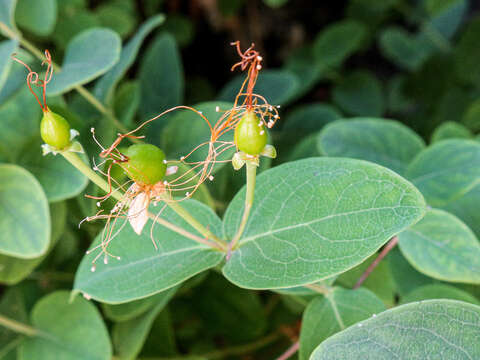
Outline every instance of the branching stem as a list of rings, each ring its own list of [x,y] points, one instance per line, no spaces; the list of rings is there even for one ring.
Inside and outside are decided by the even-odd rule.
[[[256,170],[257,166],[251,161],[246,161],[246,187],[247,185],[244,211],[240,225],[234,237],[231,242],[230,247],[233,251],[234,250],[245,229],[250,213],[251,209],[253,205],[254,197],[254,193],[256,182]]]
[[[204,238],[197,236],[187,231],[180,227],[150,213],[147,215],[153,220],[165,227],[197,242],[208,246],[217,248],[219,250],[224,250],[225,246],[221,247],[217,243],[221,243],[221,240],[215,237],[210,231],[205,228],[182,207],[179,204],[166,202],[168,205],[191,225],[206,237]],[[71,164],[94,183],[106,192],[111,192],[108,183],[88,166],[76,153],[65,151],[66,152],[61,152],[62,156]],[[118,201],[122,201],[122,194],[118,191],[112,191],[110,195]],[[213,239],[216,243],[207,240],[209,239]],[[204,232],[200,231],[201,228]]]

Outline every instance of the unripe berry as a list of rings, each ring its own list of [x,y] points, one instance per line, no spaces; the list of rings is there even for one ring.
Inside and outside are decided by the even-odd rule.
[[[41,137],[45,143],[57,149],[61,150],[70,145],[70,126],[66,119],[48,109],[45,111],[40,124],[40,131]]]
[[[235,128],[234,139],[237,148],[247,154],[252,155],[259,155],[265,147],[267,142],[267,135],[263,123],[253,111],[250,111],[243,115]]]
[[[131,179],[138,183],[152,185],[162,180],[165,175],[166,170],[165,155],[163,151],[154,145],[148,144],[133,144],[123,153],[128,157],[129,161],[121,164],[121,165]]]

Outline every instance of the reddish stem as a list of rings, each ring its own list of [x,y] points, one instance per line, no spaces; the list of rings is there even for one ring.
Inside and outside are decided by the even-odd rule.
[[[372,262],[362,275],[354,286],[353,289],[355,289],[359,288],[373,271],[378,265],[383,258],[397,245],[398,241],[398,237],[394,236],[386,245],[378,255],[376,259]]]
[[[299,349],[299,345],[300,347],[299,341],[297,341],[292,345],[279,357],[275,360],[286,360],[293,356]]]

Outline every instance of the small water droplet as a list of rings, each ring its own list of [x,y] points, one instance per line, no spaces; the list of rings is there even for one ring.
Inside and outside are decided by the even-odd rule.
[[[364,325],[360,323],[359,322],[358,327],[362,327]]]
[[[372,317],[376,317],[378,315],[374,314],[373,313]]]

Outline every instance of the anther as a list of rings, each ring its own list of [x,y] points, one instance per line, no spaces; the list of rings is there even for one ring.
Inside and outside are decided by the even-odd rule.
[[[90,129],[91,133],[94,133],[95,131],[94,127],[93,127]]]
[[[262,68],[262,66],[261,65],[257,65],[256,68],[257,70],[261,70]]]
[[[261,132],[260,130],[260,135],[262,135],[266,132],[263,130]]]
[[[98,201],[96,204],[97,207],[100,207],[101,205],[100,201],[99,203]]]
[[[216,106],[215,111],[217,112],[221,111],[220,110],[219,106]]]
[[[190,195],[189,191],[188,193],[187,191],[185,195],[187,196],[185,197],[187,197],[191,196]]]
[[[180,160],[183,161],[185,158],[185,156],[181,156]]]
[[[118,259],[116,260],[121,260],[121,257],[119,256],[115,257]]]
[[[164,164],[167,164],[167,160],[165,158],[163,161]]]
[[[84,293],[82,294],[85,299],[87,300],[91,300],[91,296],[86,293]]]
[[[262,121],[259,121],[258,126],[261,127],[263,123]]]
[[[106,255],[104,258],[104,263],[105,265],[108,264],[108,258]]]
[[[214,176],[210,175],[209,178],[210,181],[213,181],[214,180]]]
[[[95,272],[96,268],[96,266],[94,263],[91,268],[91,272]]]
[[[168,185],[168,182],[166,180],[162,183],[165,185]]]
[[[264,60],[263,59],[261,56],[257,56],[257,60],[260,61]]]

